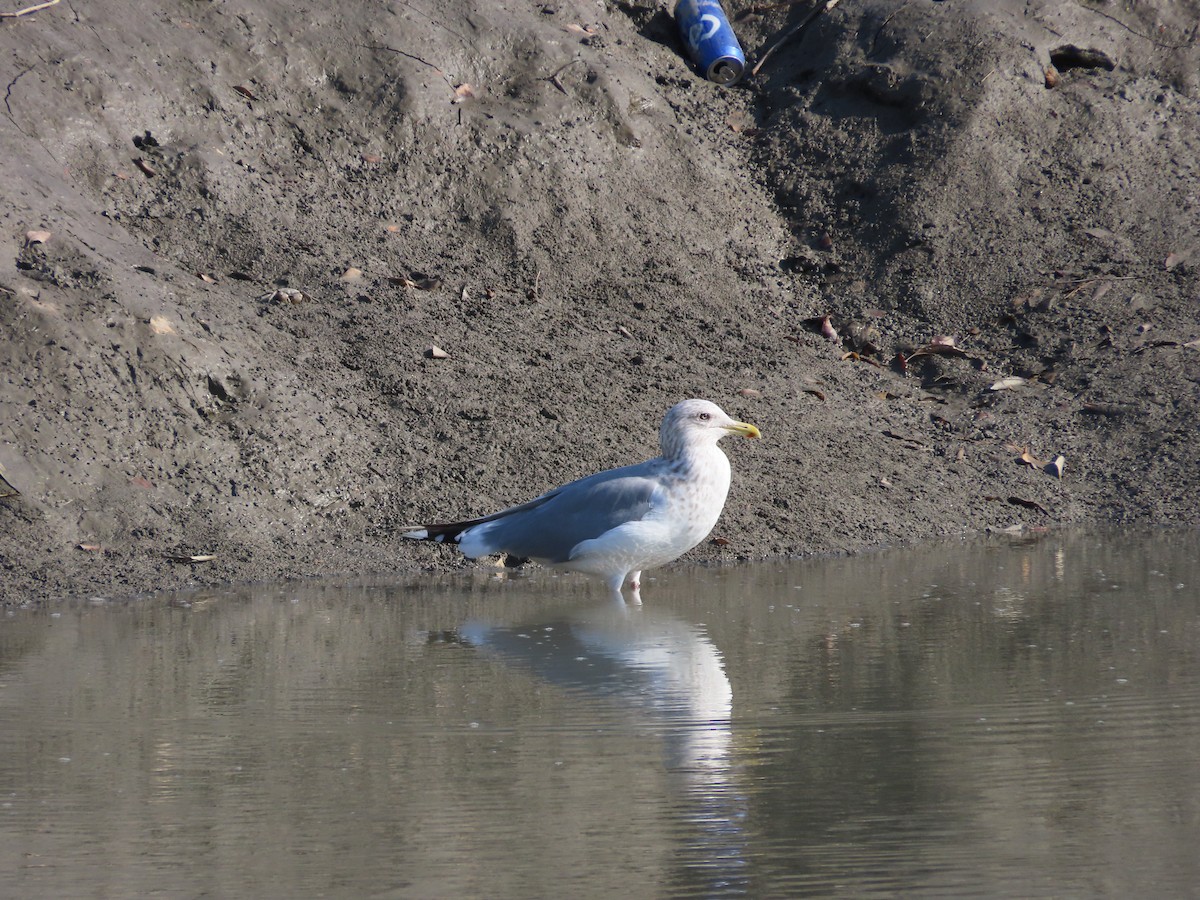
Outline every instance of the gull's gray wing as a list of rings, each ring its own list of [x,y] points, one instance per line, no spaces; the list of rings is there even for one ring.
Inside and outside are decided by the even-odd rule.
[[[657,476],[661,469],[659,459],[598,473],[548,492],[530,501],[475,520],[429,526],[419,536],[430,540],[458,540],[467,556],[479,556],[502,552],[547,563],[559,563],[568,561],[572,549],[582,541],[593,539],[622,524],[642,519],[652,507],[656,494],[662,490],[663,483]]]

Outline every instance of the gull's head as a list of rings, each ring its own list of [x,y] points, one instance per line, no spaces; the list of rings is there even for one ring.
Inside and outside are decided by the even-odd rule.
[[[700,399],[687,399],[673,406],[665,415],[660,430],[660,442],[664,457],[671,458],[679,456],[688,448],[700,445],[714,444],[727,434],[736,434],[749,438],[761,438],[759,428],[751,424],[734,420],[714,403]]]

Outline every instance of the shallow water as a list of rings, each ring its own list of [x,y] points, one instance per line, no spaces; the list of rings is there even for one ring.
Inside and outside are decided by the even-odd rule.
[[[574,576],[422,578],[387,586],[293,585],[13,612],[0,621],[0,894],[13,897],[236,896],[288,897],[831,896],[1193,896],[1200,873],[1200,531],[1104,536],[1059,535],[776,565],[668,570],[646,583],[642,608],[619,607],[597,585]]]

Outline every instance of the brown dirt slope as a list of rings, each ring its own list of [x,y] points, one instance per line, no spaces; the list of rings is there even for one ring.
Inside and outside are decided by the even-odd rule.
[[[660,413],[683,396],[706,396],[763,428],[763,443],[730,443],[735,486],[716,537],[689,559],[731,559],[841,551],[1019,525],[1103,522],[1196,523],[1200,385],[1200,123],[1198,2],[846,1],[781,46],[745,84],[722,90],[699,79],[684,61],[669,15],[655,3],[197,1],[162,6],[100,0],[0,20],[5,90],[0,146],[0,465],[15,494],[0,500],[0,589],[9,604],[76,594],[120,595],[182,584],[461,565],[454,553],[397,539],[399,523],[484,513],[595,469],[650,456]],[[744,44],[755,59],[807,14],[808,6],[728,4]],[[1017,460],[1023,449],[1040,463],[1066,458],[1061,479]],[[169,558],[214,555],[198,566]]]

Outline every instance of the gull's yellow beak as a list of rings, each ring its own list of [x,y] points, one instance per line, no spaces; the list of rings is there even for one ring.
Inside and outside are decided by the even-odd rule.
[[[724,426],[726,430],[732,433],[740,435],[750,439],[757,439],[761,438],[761,432],[755,425],[742,422],[734,422],[733,424]]]

